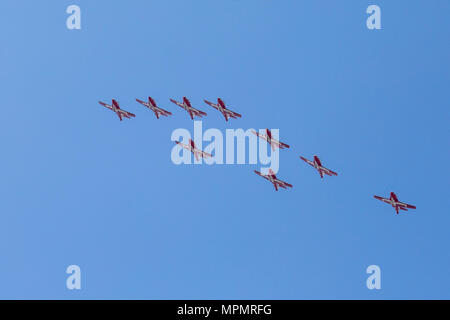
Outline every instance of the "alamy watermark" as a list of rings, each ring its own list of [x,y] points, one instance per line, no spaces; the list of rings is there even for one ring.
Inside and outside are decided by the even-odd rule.
[[[380,290],[381,288],[381,268],[377,265],[371,265],[367,267],[366,272],[366,273],[371,275],[367,278],[366,283],[367,288],[371,290],[375,289]]]
[[[81,288],[81,268],[77,265],[71,265],[67,267],[66,272],[66,273],[70,275],[66,280],[66,288],[70,290],[75,290],[73,289],[80,290]]]
[[[366,10],[367,15],[368,14],[372,14],[367,18],[366,23],[366,25],[369,30],[375,30],[373,29],[380,30],[381,28],[381,10],[379,6],[377,5],[370,5]]]
[[[193,153],[176,143],[171,152],[171,159],[173,163],[177,165],[184,164],[202,164],[203,162],[209,165],[216,164],[258,164],[262,165],[261,172],[265,174],[271,169],[276,174],[279,169],[279,149],[270,150],[270,146],[267,141],[259,138],[254,134],[255,130],[251,128],[244,131],[244,129],[225,129],[225,136],[221,130],[214,128],[210,128],[203,132],[202,121],[194,121],[193,136],[188,129],[182,128],[175,129],[172,133],[171,140],[175,142],[180,142],[188,146],[191,139],[195,143],[195,147],[199,150],[212,155],[211,157],[200,158],[193,157]],[[273,139],[279,140],[279,129],[271,129]],[[266,129],[259,129],[259,134],[264,134]],[[203,148],[203,142],[209,143]]]
[[[66,12],[66,13],[71,15],[66,19],[66,27],[70,30],[76,29],[79,30],[81,29],[81,10],[79,6],[75,5],[71,5],[67,7]]]

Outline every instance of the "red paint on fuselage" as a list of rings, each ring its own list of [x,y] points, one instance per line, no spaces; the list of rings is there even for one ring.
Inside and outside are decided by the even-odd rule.
[[[112,99],[112,102],[113,106],[117,108],[118,109],[120,109],[118,102],[114,99]]]
[[[320,159],[315,155],[314,156],[314,160],[317,164],[318,166],[322,166]]]
[[[194,149],[196,148],[195,145],[194,141],[191,139],[189,139],[190,146]]]
[[[190,101],[185,97],[183,97],[183,101],[187,106],[191,107]]]
[[[398,202],[398,198],[394,192],[391,192],[390,195],[391,200],[395,200],[393,201]]]
[[[226,109],[226,107],[223,101],[221,100],[223,99],[218,98],[218,104],[224,109]]]
[[[153,106],[156,106],[156,104],[154,100],[152,99],[154,98],[148,97],[149,104]]]

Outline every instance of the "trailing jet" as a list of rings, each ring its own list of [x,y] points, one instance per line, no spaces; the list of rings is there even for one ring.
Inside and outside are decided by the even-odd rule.
[[[165,116],[172,115],[172,113],[157,106],[154,100],[150,97],[148,97],[148,102],[145,102],[139,99],[136,99],[136,101],[145,106],[154,112],[158,120],[160,115]]]
[[[218,103],[216,104],[206,100],[204,100],[204,102],[222,113],[226,121],[230,118],[236,119],[241,117],[241,115],[226,108],[225,104],[221,98],[219,98],[217,99]]]
[[[288,187],[293,187],[292,185],[288,183],[278,179],[272,170],[273,169],[269,169],[269,173],[267,175],[263,174],[262,173],[255,170],[254,172],[258,175],[266,179],[271,182],[274,186],[276,191],[278,191],[278,187],[279,187],[286,189]]]
[[[118,102],[114,99],[112,99],[112,105],[109,105],[103,102],[99,101],[99,104],[111,110],[117,114],[120,120],[121,122],[122,120],[122,118],[128,118],[135,117],[135,115],[134,114],[124,110],[120,108]]]
[[[206,158],[211,158],[212,156],[212,155],[201,150],[196,147],[194,141],[190,139],[189,140],[189,145],[187,145],[177,141],[174,142],[179,145],[183,148],[192,152],[194,155],[197,161],[199,160],[199,157]]]
[[[406,209],[416,209],[416,207],[412,205],[404,203],[399,201],[398,198],[394,192],[391,192],[390,194],[390,198],[385,198],[374,195],[374,198],[384,202],[391,205],[396,211],[398,215],[399,212],[399,208],[400,210],[409,211]]]
[[[266,140],[271,146],[272,151],[274,151],[276,148],[277,147],[281,149],[288,148],[289,148],[289,145],[288,145],[276,140],[277,139],[272,138],[272,134],[270,130],[268,129],[266,129],[266,134],[260,134],[257,132],[253,130],[252,129],[252,133],[264,140]]]
[[[177,101],[172,99],[170,99],[171,102],[177,105],[187,111],[192,119],[194,119],[194,116],[202,117],[208,115],[204,112],[199,110],[192,107],[190,101],[185,97],[183,97],[183,103]]]
[[[323,174],[325,174],[329,176],[337,176],[337,173],[330,170],[322,166],[320,159],[315,155],[314,156],[314,161],[311,161],[301,156],[300,157],[301,159],[309,164],[315,168],[316,168],[322,178],[323,178]]]

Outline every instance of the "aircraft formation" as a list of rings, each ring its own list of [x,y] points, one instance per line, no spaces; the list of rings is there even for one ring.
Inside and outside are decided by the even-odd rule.
[[[399,214],[399,210],[408,211],[408,209],[416,209],[416,206],[399,201],[397,195],[392,191],[389,198],[385,198],[375,195],[374,198],[390,205],[394,208],[397,214]],[[217,110],[222,114],[225,120],[241,118],[240,114],[227,108],[223,100],[219,97],[216,104],[204,99],[205,103]],[[183,97],[181,102],[171,99],[170,101],[186,111],[192,120],[196,117],[203,118],[207,113],[193,107],[187,97]],[[314,155],[312,161],[302,156],[299,158],[316,169],[323,180],[324,175],[333,176],[337,176],[337,173],[323,166],[318,156]],[[258,171],[254,171],[257,175],[267,180],[272,183],[276,191],[280,188],[286,189],[294,186],[282,180],[278,179],[273,171],[269,169],[268,173],[264,174]],[[283,149],[288,149],[290,146],[273,138],[270,130],[266,128],[266,134],[261,134],[253,130],[252,132],[259,138],[266,141],[274,152],[276,148]],[[152,97],[148,97],[147,102],[136,98],[137,102],[154,112],[157,119],[161,116],[169,117],[172,113],[158,106]],[[114,98],[110,105],[99,100],[99,104],[116,113],[121,122],[125,118],[130,119],[136,116],[132,113],[120,108],[119,104]],[[187,145],[177,141],[174,143],[191,152],[198,161],[201,158],[210,158],[213,156],[197,148],[193,140],[189,139],[189,144]]]

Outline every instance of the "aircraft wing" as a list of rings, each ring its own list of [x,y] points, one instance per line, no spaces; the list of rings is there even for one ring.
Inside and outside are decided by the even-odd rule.
[[[178,141],[175,141],[175,143],[185,149],[190,150],[190,147],[185,144],[182,143]]]
[[[324,167],[322,167],[320,168],[324,171],[323,172],[330,176],[334,175],[336,176],[339,175],[335,172],[332,172],[334,171],[328,169]]]
[[[215,104],[209,101],[205,100],[204,101],[204,102],[217,110],[218,110],[218,106]]]
[[[284,181],[278,180],[277,179],[277,183],[278,183],[280,187],[285,188],[290,187],[290,188],[294,187],[290,184]]]
[[[208,114],[200,110],[196,109],[192,107],[190,107],[190,109],[194,115],[196,115],[200,117],[202,116],[206,116]]]
[[[162,109],[158,107],[153,107],[152,110],[158,120],[160,115],[165,116],[173,115],[172,114],[172,113],[166,110]]]
[[[204,158],[212,158],[212,155],[206,152],[202,151],[201,152],[201,156]]]
[[[289,148],[290,148],[290,146],[286,144],[281,142],[274,139],[272,139],[272,143],[275,143],[280,149]]]
[[[255,173],[260,176],[264,177],[261,173],[255,170],[254,171]]]
[[[225,112],[232,118],[241,118],[241,115],[235,112],[231,111],[227,109],[225,109]]]
[[[193,152],[197,160],[198,160],[198,156],[199,156],[203,158],[211,158],[212,156],[212,155],[208,153],[203,151],[196,148]]]
[[[398,202],[398,204],[399,204],[406,207],[407,208],[412,209],[416,209],[416,207],[412,205],[401,202]]]
[[[270,142],[271,146],[272,146],[272,150],[275,150],[275,147],[277,147],[281,149],[288,148],[289,148],[289,145],[283,143],[272,138]]]
[[[135,117],[135,114],[132,113],[127,111],[121,110],[120,109],[120,113],[122,113],[122,115],[128,118],[133,117]]]
[[[184,105],[181,103],[175,100],[171,99],[170,100],[171,102],[179,106],[180,107],[184,108]]]
[[[148,102],[145,102],[139,99],[136,99],[136,101],[143,105],[147,107],[149,107],[147,103]]]
[[[307,163],[312,166],[314,166],[314,165],[313,161],[311,161],[301,156],[300,157],[301,159]]]
[[[267,138],[265,134],[260,134],[260,133],[253,130],[251,132],[256,135],[256,136],[261,138],[267,141]]]
[[[172,113],[166,110],[159,107],[156,107],[160,114],[164,115],[165,116],[172,115]]]
[[[390,199],[385,198],[374,195],[374,198],[389,204],[391,204]]]
[[[284,185],[285,184],[280,183],[276,183],[278,186],[284,189],[288,188]]]
[[[109,105],[103,102],[99,101],[99,104],[111,110],[112,110],[112,106]]]
[[[255,173],[260,176],[266,179],[268,179],[267,176],[258,171],[254,170]]]

